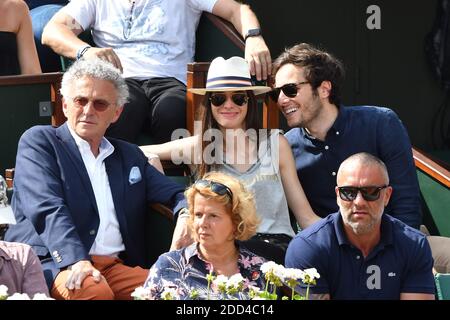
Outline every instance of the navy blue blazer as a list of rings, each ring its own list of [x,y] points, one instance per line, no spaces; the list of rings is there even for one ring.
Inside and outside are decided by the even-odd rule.
[[[10,226],[4,240],[28,243],[40,257],[49,287],[59,271],[81,260],[89,260],[89,251],[95,239],[99,225],[99,216],[94,194],[88,174],[77,146],[69,131],[67,123],[57,128],[46,126],[35,126],[24,133],[19,142],[16,162],[12,206],[18,224]],[[137,146],[120,140],[110,138],[109,140],[116,150],[104,160],[108,176],[115,208],[125,248],[123,258],[126,265],[133,266],[149,267],[150,263],[146,256],[146,245],[144,238],[146,213],[149,202],[159,202],[171,207],[176,212],[186,205],[183,193],[184,187],[175,183],[148,164],[147,158]]]

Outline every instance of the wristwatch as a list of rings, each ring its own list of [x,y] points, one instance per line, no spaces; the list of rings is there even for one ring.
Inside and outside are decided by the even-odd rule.
[[[179,210],[178,217],[189,217],[190,213],[188,209],[187,208],[183,208]]]
[[[81,47],[77,52],[76,56],[76,60],[78,60],[82,58],[82,57],[89,48],[91,48],[91,46],[87,45],[88,46]]]
[[[248,37],[253,37],[262,35],[261,34],[261,30],[260,28],[256,28],[254,29],[249,29],[247,32],[247,33],[244,38],[244,41],[246,41]]]

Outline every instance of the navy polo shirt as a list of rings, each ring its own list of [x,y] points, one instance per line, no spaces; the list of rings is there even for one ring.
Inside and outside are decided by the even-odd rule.
[[[343,226],[341,215],[337,212],[318,222],[301,232],[291,241],[286,254],[286,267],[305,269],[315,267],[318,271],[320,276],[315,287],[310,289],[313,294],[329,293],[332,299],[400,299],[400,293],[424,293],[435,294],[434,278],[432,272],[433,260],[428,242],[423,234],[398,220],[386,214],[382,216],[380,241],[365,259],[360,250],[355,247],[348,241]]]
[[[285,135],[293,151],[298,176],[314,212],[321,217],[325,217],[329,214],[338,211],[334,188],[336,184],[336,177],[340,164],[351,155],[361,152],[367,152],[378,157],[386,164],[390,180],[390,184],[393,188],[393,193],[385,212],[413,227],[418,228],[422,222],[421,213],[419,187],[409,138],[405,128],[395,113],[387,108],[367,106],[349,107],[341,106],[336,120],[328,132],[324,141],[316,139],[310,135],[302,128],[295,128],[288,131]]]

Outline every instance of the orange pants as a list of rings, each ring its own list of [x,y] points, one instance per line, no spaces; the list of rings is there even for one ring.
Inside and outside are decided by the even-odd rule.
[[[53,285],[51,292],[51,296],[58,300],[132,300],[131,294],[135,288],[143,285],[148,275],[148,269],[144,269],[140,267],[129,267],[124,265],[122,259],[106,256],[91,256],[91,260],[94,267],[100,271],[104,278],[99,283],[95,282],[92,276],[85,277],[80,289],[69,290],[65,285],[68,276],[70,271],[66,270],[60,272],[55,279]]]

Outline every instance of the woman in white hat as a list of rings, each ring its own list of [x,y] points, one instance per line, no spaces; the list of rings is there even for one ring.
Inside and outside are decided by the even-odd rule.
[[[291,225],[288,206],[294,214],[299,226],[304,229],[319,218],[312,210],[297,177],[294,161],[290,147],[280,130],[259,130],[256,95],[263,94],[270,91],[269,87],[252,85],[248,67],[244,59],[240,57],[232,57],[226,60],[220,56],[212,61],[208,73],[206,87],[190,89],[194,94],[204,95],[204,112],[201,134],[159,145],[152,145],[140,147],[149,158],[156,154],[161,159],[195,165],[195,174],[199,177],[210,171],[220,171],[236,177],[254,194],[257,212],[262,220],[255,236],[246,244],[254,252],[268,259],[284,264],[284,254],[289,242],[295,234]]]

